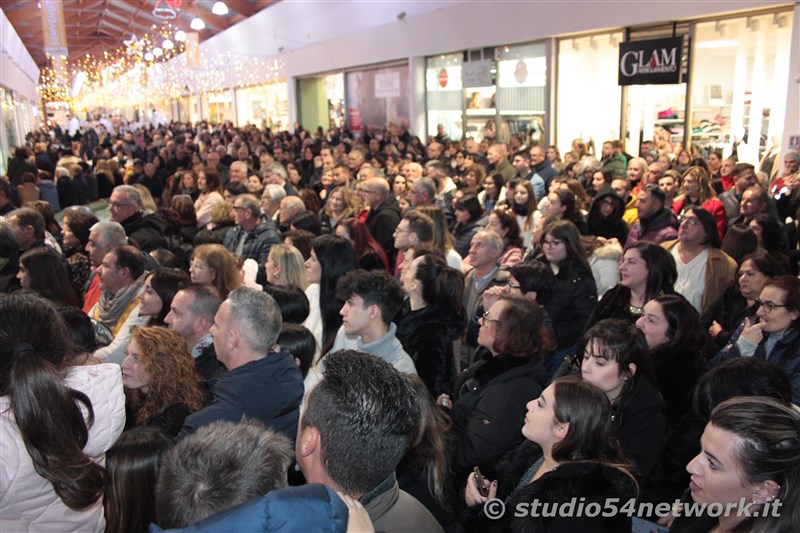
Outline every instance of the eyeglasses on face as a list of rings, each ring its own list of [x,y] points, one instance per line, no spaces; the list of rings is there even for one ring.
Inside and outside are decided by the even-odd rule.
[[[211,270],[211,267],[204,263],[200,261],[190,261],[190,269],[203,270]]]
[[[564,241],[559,239],[546,239],[542,241],[542,243],[544,247],[554,248],[559,246],[559,245],[563,244]]]
[[[681,216],[679,219],[681,224],[685,223],[691,226],[695,226],[700,224],[700,222],[698,218],[693,216],[691,217],[685,216]]]
[[[755,302],[759,307],[763,307],[767,313],[771,313],[775,308],[786,308],[791,306],[784,304],[777,304],[773,302],[769,301],[761,301],[760,299],[756,299]]]
[[[480,316],[480,320],[484,322],[484,323],[491,322],[499,322],[499,320],[497,319],[492,318],[489,311],[487,310]]]

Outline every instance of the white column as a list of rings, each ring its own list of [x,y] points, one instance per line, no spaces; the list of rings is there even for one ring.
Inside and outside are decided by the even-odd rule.
[[[425,141],[427,135],[426,116],[426,91],[425,68],[425,57],[421,56],[409,57],[409,72],[410,100],[409,104],[410,130],[421,139]]]

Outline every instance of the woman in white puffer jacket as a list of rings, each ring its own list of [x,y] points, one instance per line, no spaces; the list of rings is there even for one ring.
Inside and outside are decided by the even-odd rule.
[[[52,305],[39,297],[28,294],[0,295],[0,531],[67,531],[102,532],[105,527],[102,496],[108,477],[104,467],[106,451],[113,446],[125,426],[124,399],[120,367],[115,364],[69,367],[74,350],[66,325]]]

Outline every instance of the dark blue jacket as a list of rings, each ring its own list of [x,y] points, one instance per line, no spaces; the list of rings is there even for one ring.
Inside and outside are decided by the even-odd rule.
[[[293,442],[295,441],[299,414],[299,406],[304,392],[303,379],[292,355],[287,351],[283,350],[279,352],[270,352],[265,358],[250,362],[229,372],[217,381],[213,393],[213,398],[205,408],[187,417],[178,438],[182,438],[192,433],[201,427],[216,421],[221,420],[237,423],[244,417],[257,420],[272,429],[283,434]]]
[[[800,405],[800,328],[791,325],[784,338],[777,342],[770,353],[766,354],[766,344],[769,334],[765,332],[762,340],[758,345],[753,356],[762,359],[783,369],[790,380],[792,391],[792,402]],[[729,344],[718,353],[711,361],[711,365],[715,366],[734,357],[741,356],[737,343],[745,324],[741,324],[731,337]]]
[[[230,533],[275,532],[320,532],[341,533],[347,530],[348,508],[338,495],[329,487],[319,484],[310,484],[298,487],[288,487],[270,492],[264,496],[237,506],[182,529],[171,529],[165,530],[154,524],[150,524],[150,533],[175,532],[179,531],[199,533],[224,531]]]

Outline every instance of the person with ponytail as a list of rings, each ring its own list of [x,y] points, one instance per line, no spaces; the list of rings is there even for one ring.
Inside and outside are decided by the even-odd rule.
[[[0,296],[0,531],[64,531],[103,532],[106,526],[103,510],[103,493],[109,478],[104,465],[106,451],[113,447],[125,424],[125,401],[119,365],[109,364],[69,367],[75,350],[66,325],[54,306],[38,296],[29,293]]]
[[[402,272],[402,282],[403,290],[409,298],[409,306],[403,309],[397,321],[397,336],[405,350],[414,361],[418,374],[435,398],[443,393],[451,395],[455,376],[453,342],[460,337],[466,326],[466,315],[462,303],[464,277],[462,273],[448,266],[445,260],[433,254],[419,255],[415,252],[413,261]]]

